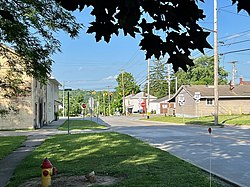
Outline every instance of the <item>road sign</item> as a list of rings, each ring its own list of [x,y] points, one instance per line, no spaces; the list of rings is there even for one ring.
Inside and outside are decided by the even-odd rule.
[[[94,107],[94,99],[95,98],[91,97],[89,99],[89,108],[93,109]]]
[[[179,105],[184,105],[185,101],[185,99],[184,94],[179,94],[178,101]]]
[[[84,102],[82,105],[82,108],[86,108],[86,104]]]
[[[200,101],[201,96],[200,92],[195,92],[194,97],[192,98],[194,98],[196,103],[199,103]]]
[[[146,106],[146,104],[143,100],[143,102],[141,102],[141,106],[144,107]]]

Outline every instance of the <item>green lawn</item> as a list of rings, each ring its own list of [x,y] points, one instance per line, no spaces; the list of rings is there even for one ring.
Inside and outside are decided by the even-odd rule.
[[[89,129],[94,130],[106,129],[108,127],[100,125],[95,122],[88,120],[69,120],[69,129],[72,130],[85,130]],[[68,130],[68,122],[67,120],[57,129],[65,131]]]
[[[49,138],[39,147],[32,152],[17,168],[9,186],[17,186],[26,180],[35,177],[39,177],[41,173],[40,165],[45,157],[48,157],[54,166],[56,166],[59,171],[59,175],[84,175],[94,170],[97,175],[107,175],[125,178],[121,182],[111,186],[120,187],[125,186],[160,187],[164,186],[171,187],[188,187],[205,187],[209,186],[209,175],[198,168],[173,156],[168,153],[152,147],[145,143],[130,136],[112,132],[106,132],[104,133],[93,133],[69,135],[57,135]],[[224,186],[217,181],[212,181],[212,187],[220,186]]]
[[[7,137],[0,137],[0,159],[2,159],[9,154],[14,150],[18,148],[26,139],[26,137],[24,136],[11,136]]]
[[[161,122],[178,123],[192,124],[207,125],[213,125],[214,123],[214,117],[212,116],[196,118],[187,118],[168,116],[156,116],[154,117],[150,117],[150,119],[142,119],[144,120],[157,121]],[[224,116],[219,116],[219,124],[223,124],[240,125],[250,125],[250,115],[222,115]]]

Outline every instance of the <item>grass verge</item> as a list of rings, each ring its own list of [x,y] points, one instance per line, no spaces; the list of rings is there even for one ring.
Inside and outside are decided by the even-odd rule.
[[[69,120],[69,129],[72,130],[85,130],[89,129],[94,130],[106,129],[108,127],[101,125],[100,125],[95,122],[88,120]],[[57,129],[65,131],[68,130],[68,121],[66,121]]]
[[[187,118],[168,116],[157,116],[153,117],[150,117],[150,119],[142,119],[144,120],[157,121],[161,122],[178,123],[190,124],[207,125],[213,125],[214,123],[214,118],[213,116],[209,116],[197,118]],[[222,115],[218,117],[219,121],[220,126],[221,125],[225,124],[236,125],[250,125],[250,115]]]
[[[48,157],[52,163],[59,170],[59,174],[68,175],[84,175],[94,170],[97,175],[118,177],[122,177],[126,178],[119,183],[111,186],[119,187],[122,186],[136,186],[151,187],[157,186],[180,187],[184,186],[201,187],[209,186],[209,175],[198,168],[164,151],[155,148],[141,141],[127,135],[111,132],[106,132],[104,133],[93,133],[69,135],[57,135],[49,138],[39,147],[35,150],[19,165],[15,171],[15,173],[8,186],[17,186],[29,179],[40,176],[41,172],[40,165],[45,157]],[[211,185],[214,187],[223,185],[217,181],[213,180]]]
[[[26,139],[26,137],[24,136],[11,136],[7,137],[0,137],[0,159],[2,159],[20,146]]]

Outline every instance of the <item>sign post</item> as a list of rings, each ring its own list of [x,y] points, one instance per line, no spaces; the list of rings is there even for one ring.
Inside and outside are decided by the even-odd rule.
[[[146,104],[143,100],[141,103],[141,107],[143,108],[143,113],[142,111],[144,117],[145,106],[146,108]]]
[[[198,116],[198,119],[200,115],[197,113],[199,112],[198,107],[199,105],[197,104],[201,102],[200,101],[201,96],[200,92],[195,92],[194,96],[192,97],[195,99],[196,107],[196,116]]]
[[[89,101],[89,105],[91,117],[91,122],[92,120],[93,113],[94,105],[94,98],[92,97],[90,97],[88,103]]]
[[[181,108],[182,113],[182,117],[183,119],[182,120],[184,124],[184,118],[183,107],[182,107],[185,103],[185,99],[184,94],[179,94],[178,101],[179,104]]]
[[[82,109],[83,121],[85,117],[85,111],[86,105],[87,104],[83,103],[82,103],[81,107],[82,105]]]

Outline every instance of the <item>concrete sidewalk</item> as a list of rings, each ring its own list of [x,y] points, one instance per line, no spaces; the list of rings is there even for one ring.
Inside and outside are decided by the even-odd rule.
[[[15,169],[25,157],[31,153],[35,148],[41,144],[51,135],[57,134],[58,132],[57,128],[66,120],[64,119],[60,119],[60,120],[52,122],[52,123],[40,129],[29,131],[18,131],[20,132],[14,131],[0,131],[0,136],[27,136],[27,140],[23,143],[23,145],[6,157],[4,159],[0,160],[0,187],[3,187],[7,185]]]

